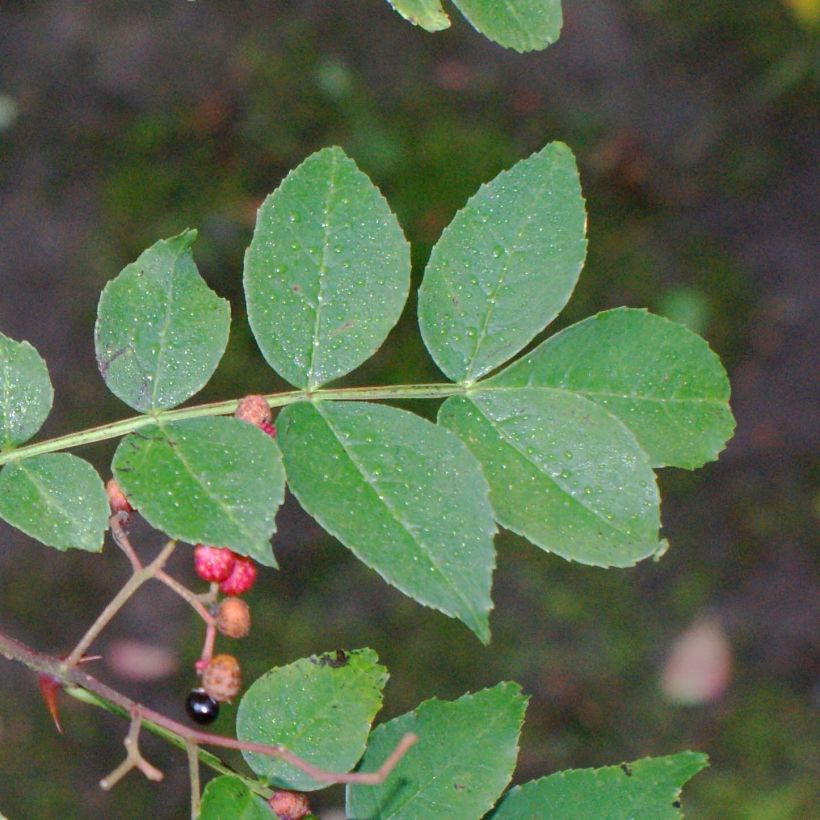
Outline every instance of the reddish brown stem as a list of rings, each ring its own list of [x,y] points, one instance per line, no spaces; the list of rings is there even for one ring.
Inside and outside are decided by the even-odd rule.
[[[281,746],[239,741],[235,739],[197,730],[178,722],[136,702],[80,669],[57,658],[42,654],[0,632],[0,653],[10,659],[24,664],[34,671],[51,675],[65,687],[79,687],[118,707],[131,715],[138,715],[140,723],[149,722],[165,729],[185,741],[202,746],[213,746],[251,752],[280,759],[301,770],[318,782],[335,783],[356,783],[372,785],[382,782],[403,755],[416,741],[416,736],[409,733],[404,736],[394,751],[377,771],[352,773],[330,772],[314,766]]]

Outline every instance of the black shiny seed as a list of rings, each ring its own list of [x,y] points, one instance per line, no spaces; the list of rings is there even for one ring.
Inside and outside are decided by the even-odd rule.
[[[214,722],[218,716],[219,712],[219,704],[200,687],[191,691],[186,700],[186,710],[191,719],[197,723],[204,725]]]

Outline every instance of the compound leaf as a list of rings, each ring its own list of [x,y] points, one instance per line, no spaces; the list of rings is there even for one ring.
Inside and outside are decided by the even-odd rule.
[[[152,525],[174,539],[226,547],[266,565],[275,566],[269,541],[275,530],[275,515],[284,498],[284,471],[279,449],[275,441],[254,426],[231,418],[211,417],[150,425],[124,439],[116,451],[112,466],[116,478],[129,500]]]
[[[314,153],[287,176],[278,189],[260,207],[253,239],[246,253],[244,282],[250,325],[266,361],[284,378],[298,388],[311,389],[351,372],[378,349],[400,316],[408,293],[410,277],[410,251],[397,220],[379,191],[340,148],[333,147]]]
[[[546,820],[576,820],[580,818],[595,818],[599,820],[622,820],[626,818],[645,818],[653,820],[675,820],[682,817],[680,797],[682,787],[688,780],[708,765],[708,757],[703,754],[686,751],[675,755],[653,758],[646,758],[629,763],[595,769],[567,770],[513,788],[505,795],[490,820],[520,820],[524,818],[542,818]]]
[[[492,538],[495,531],[486,482],[475,459],[455,435],[411,413],[391,407],[355,402],[321,402],[290,405],[276,420],[290,488],[306,510],[330,532],[386,580],[417,601],[461,620],[485,642],[489,640],[488,614],[491,607],[490,590],[495,559]]]
[[[428,31],[433,32],[447,29],[451,24],[448,16],[444,11],[439,0],[388,0],[389,4],[404,18],[412,23],[421,27]]]
[[[287,666],[274,668],[253,683],[242,698],[237,715],[237,738],[243,741],[282,745],[309,763],[330,771],[345,772],[351,769],[363,755],[373,718],[382,706],[382,692],[388,676],[385,668],[379,664],[377,654],[368,648],[349,652],[338,651],[299,660]],[[268,756],[243,752],[246,761],[255,773],[279,788],[302,791],[324,788],[328,784],[316,782],[304,772],[287,763]]]
[[[477,30],[498,44],[522,52],[544,49],[558,39],[562,25],[561,0],[453,0],[454,3]]]
[[[46,364],[35,349],[27,342],[17,342],[0,333],[0,450],[9,449],[28,440],[38,431],[48,416],[53,400],[53,391]]]
[[[269,807],[266,801],[253,793],[243,781],[234,776],[220,776],[209,782],[204,790],[198,816],[200,820],[276,820],[276,815]]]
[[[42,455],[8,463],[0,472],[0,516],[10,524],[44,544],[63,550],[72,548],[95,552],[102,550],[105,531],[108,525],[109,509],[107,497],[99,475],[89,463],[67,452]]]
[[[735,422],[728,404],[730,388],[728,379],[720,361],[704,340],[683,326],[642,310],[619,308],[593,316],[558,333],[492,379],[486,384],[509,386],[541,386],[573,391],[604,407],[630,428],[655,466],[698,467],[716,457],[732,434]]]
[[[197,231],[189,230],[173,238],[161,240],[145,251],[106,286],[101,295],[95,331],[95,343],[98,366],[109,389],[128,405],[141,412],[174,407],[192,396],[204,386],[215,370],[227,345],[230,322],[230,304],[210,290],[198,272],[190,249]]]
[[[517,684],[506,682],[473,694],[468,694],[453,702],[430,700],[423,703],[415,710],[376,728],[371,736],[359,771],[375,771],[407,732],[415,733],[418,739],[383,783],[375,786],[348,785],[346,802],[347,816],[353,820],[427,820],[432,816],[476,820],[485,815],[511,778],[518,752],[518,741],[527,701]]]
[[[628,566],[658,551],[659,497],[654,476],[646,456],[629,430],[606,410],[578,395],[546,388],[477,389],[468,397],[451,397],[440,407],[439,422],[457,433],[477,457],[490,484],[490,496],[497,522],[545,549],[574,561],[600,566]]]
[[[571,150],[561,143],[552,143],[481,187],[447,227],[432,252],[419,293],[419,323],[424,342],[440,369],[452,380],[470,382],[486,374],[518,352],[558,314],[568,300],[578,279],[585,255],[585,212],[576,165]]]

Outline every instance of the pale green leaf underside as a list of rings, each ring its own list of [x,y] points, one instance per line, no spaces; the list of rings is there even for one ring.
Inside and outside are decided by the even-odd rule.
[[[347,653],[335,652],[303,659],[283,667],[274,668],[253,683],[242,698],[237,713],[237,736],[240,741],[280,744],[303,759],[326,770],[347,772],[356,764],[363,754],[372,722],[382,703],[382,691],[388,677],[386,669],[379,664],[377,654],[368,648]],[[318,783],[296,767],[267,756],[243,752],[246,761],[255,773],[277,787],[301,791],[310,791],[327,787],[327,783]]]
[[[267,566],[276,566],[269,541],[275,530],[275,515],[284,498],[284,471],[278,446],[275,441],[254,426],[231,418],[211,417],[150,426],[130,435],[119,444],[112,466],[115,476],[131,502],[150,524],[175,539],[230,548]]]
[[[144,252],[105,287],[100,298],[95,334],[96,357],[100,371],[110,390],[128,405],[141,412],[174,407],[192,396],[206,384],[216,368],[227,345],[230,322],[230,304],[210,290],[198,272],[190,248],[196,237],[196,231],[187,231],[178,236],[158,242]]]
[[[451,25],[448,15],[444,12],[440,0],[388,0],[389,4],[403,17],[412,23],[432,32],[443,30]]]
[[[476,461],[455,435],[411,413],[391,407],[363,403],[321,402],[293,404],[280,414],[277,424],[289,485],[301,504],[322,526],[395,587],[420,602],[461,620],[485,642],[489,640],[488,613],[492,606],[490,590],[495,559],[492,537],[495,531],[486,482]]]
[[[527,701],[516,683],[501,683],[492,688],[464,696],[453,702],[426,701],[415,710],[376,728],[370,738],[359,771],[375,771],[406,732],[414,732],[419,739],[382,784],[374,786],[348,785],[346,807],[350,820],[428,820],[432,817],[478,820],[488,811],[511,778],[518,752],[518,741]]]
[[[46,364],[35,349],[27,342],[17,342],[0,333],[0,451],[23,443],[36,434],[48,416],[53,400],[53,391]]]
[[[244,283],[250,324],[262,354],[274,370],[296,387],[310,389],[347,374],[377,351],[400,316],[408,294],[410,278],[410,250],[397,221],[380,192],[341,149],[333,147],[315,153],[290,173],[259,210],[254,235],[245,257]]]
[[[628,429],[604,409],[582,397],[562,391],[543,388],[478,389],[467,398],[451,397],[440,407],[439,422],[459,434],[478,459],[490,484],[490,496],[497,522],[545,549],[568,559],[598,566],[628,566],[658,551],[659,497],[653,473],[643,452]]]
[[[541,386],[573,391],[604,407],[630,428],[649,457],[653,466],[697,467],[717,457],[734,430],[734,420],[728,404],[730,385],[723,366],[704,340],[683,326],[642,310],[619,308],[593,316],[558,333],[489,381],[488,385]]]
[[[105,490],[98,474],[90,464],[71,454],[57,453],[37,456],[21,461],[10,462],[0,472],[0,516],[10,524],[38,541],[61,550],[72,548],[95,552],[102,550],[105,529],[108,525],[109,509]]]
[[[569,299],[582,268],[586,248],[585,229],[586,217],[575,160],[568,147],[554,142],[480,188],[446,228],[432,252],[419,293],[419,323],[424,342],[440,369],[452,380],[471,382],[499,366],[520,350],[557,315]]]
[[[561,0],[453,0],[454,3],[475,28],[490,39],[505,47],[524,52],[543,49],[558,39],[562,25]]]
[[[243,781],[236,777],[228,776],[220,776],[209,782],[204,790],[198,816],[199,820],[275,820],[276,816],[263,799],[257,795],[253,794]]]
[[[675,755],[643,759],[630,763],[596,769],[568,770],[515,787],[503,798],[490,820],[522,820],[526,818],[541,820],[578,820],[583,817],[598,820],[623,820],[628,817],[644,820],[675,820],[683,816],[680,807],[681,786],[709,764],[706,755],[687,751]]]

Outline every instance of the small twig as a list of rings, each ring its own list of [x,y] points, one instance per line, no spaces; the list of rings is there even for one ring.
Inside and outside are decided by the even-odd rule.
[[[135,571],[120,591],[105,608],[80,640],[64,662],[66,668],[76,667],[83,657],[86,651],[96,638],[125,604],[141,586],[161,569],[176,546],[176,541],[169,541],[156,558],[147,566]]]
[[[216,628],[216,622],[212,620],[206,627],[205,637],[200,657],[196,663],[196,668],[198,672],[202,672],[206,665],[212,660],[217,629]]]
[[[132,710],[131,722],[128,733],[124,741],[126,752],[126,758],[106,777],[100,781],[100,787],[104,790],[109,790],[134,768],[139,769],[147,779],[157,782],[162,780],[164,775],[161,771],[144,759],[139,748],[139,735],[142,724],[142,717],[140,708],[136,705]]]
[[[359,778],[356,782],[365,785],[376,785],[383,782],[407,751],[411,747],[416,743],[418,739],[416,735],[412,733],[406,733],[392,752],[375,772],[369,773],[359,773]]]
[[[144,568],[131,544],[128,536],[124,528],[124,524],[129,520],[129,514],[125,512],[119,512],[112,515],[109,520],[109,524],[112,535],[115,542],[128,558],[131,564],[133,573],[137,573]]]
[[[207,625],[215,624],[215,619],[208,611],[203,604],[200,596],[194,593],[163,570],[161,569],[155,573],[155,578],[167,586],[187,602],[199,615]]]
[[[202,604],[209,605],[215,603],[218,598],[219,592],[219,583],[214,582],[209,585],[209,591],[196,596]]]
[[[197,820],[199,812],[201,789],[200,782],[198,746],[195,742],[188,741],[186,744],[186,751],[188,759],[189,774],[191,794],[191,816],[192,820]]]

